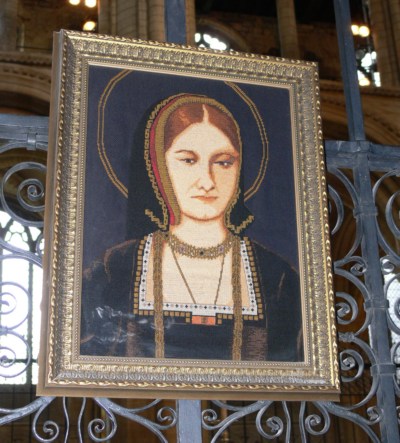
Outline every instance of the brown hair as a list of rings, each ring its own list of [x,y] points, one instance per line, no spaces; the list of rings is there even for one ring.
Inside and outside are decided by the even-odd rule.
[[[164,151],[167,151],[171,146],[176,137],[186,129],[186,128],[195,123],[201,123],[204,119],[204,109],[207,110],[209,123],[213,125],[223,132],[229,139],[236,151],[240,152],[241,145],[240,140],[240,136],[238,132],[238,128],[232,117],[213,105],[195,102],[196,103],[186,103],[171,112],[166,122],[164,131]]]

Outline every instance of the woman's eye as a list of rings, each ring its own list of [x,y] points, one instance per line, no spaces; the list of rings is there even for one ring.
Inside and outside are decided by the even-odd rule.
[[[234,162],[234,159],[230,159],[232,160],[219,160],[214,163],[224,168],[228,168],[232,166]]]
[[[214,164],[219,166],[224,169],[228,169],[229,168],[235,163],[236,159],[234,156],[227,154],[221,154],[223,155],[219,155],[214,158]]]
[[[232,162],[226,161],[218,161],[220,162],[215,162],[218,164],[224,167],[227,167],[232,165]]]
[[[179,160],[182,162],[188,164],[193,164],[195,163],[195,159],[189,158],[184,158]]]

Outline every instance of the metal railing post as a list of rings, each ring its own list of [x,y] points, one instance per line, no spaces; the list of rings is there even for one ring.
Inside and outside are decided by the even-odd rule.
[[[177,404],[178,420],[177,424],[178,438],[178,443],[201,443],[202,439],[201,432],[201,405],[199,400],[177,400]],[[186,44],[186,0],[165,0],[165,24],[166,40],[171,43]]]
[[[185,45],[186,43],[186,0],[165,0],[165,25],[166,41],[171,43],[175,43]]]
[[[178,400],[177,409],[178,416],[177,427],[177,443],[202,443],[201,414],[201,402],[198,400]]]

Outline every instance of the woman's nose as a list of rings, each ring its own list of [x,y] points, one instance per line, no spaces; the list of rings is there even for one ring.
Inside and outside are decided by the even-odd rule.
[[[212,172],[211,165],[207,164],[208,165],[199,165],[199,173],[198,178],[196,182],[197,187],[206,191],[207,192],[211,190],[215,187],[215,184]]]

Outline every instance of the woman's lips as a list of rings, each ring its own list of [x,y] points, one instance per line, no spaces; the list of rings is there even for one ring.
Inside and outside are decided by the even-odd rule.
[[[196,199],[200,201],[209,203],[215,201],[217,198],[217,196],[193,196],[192,198]]]

